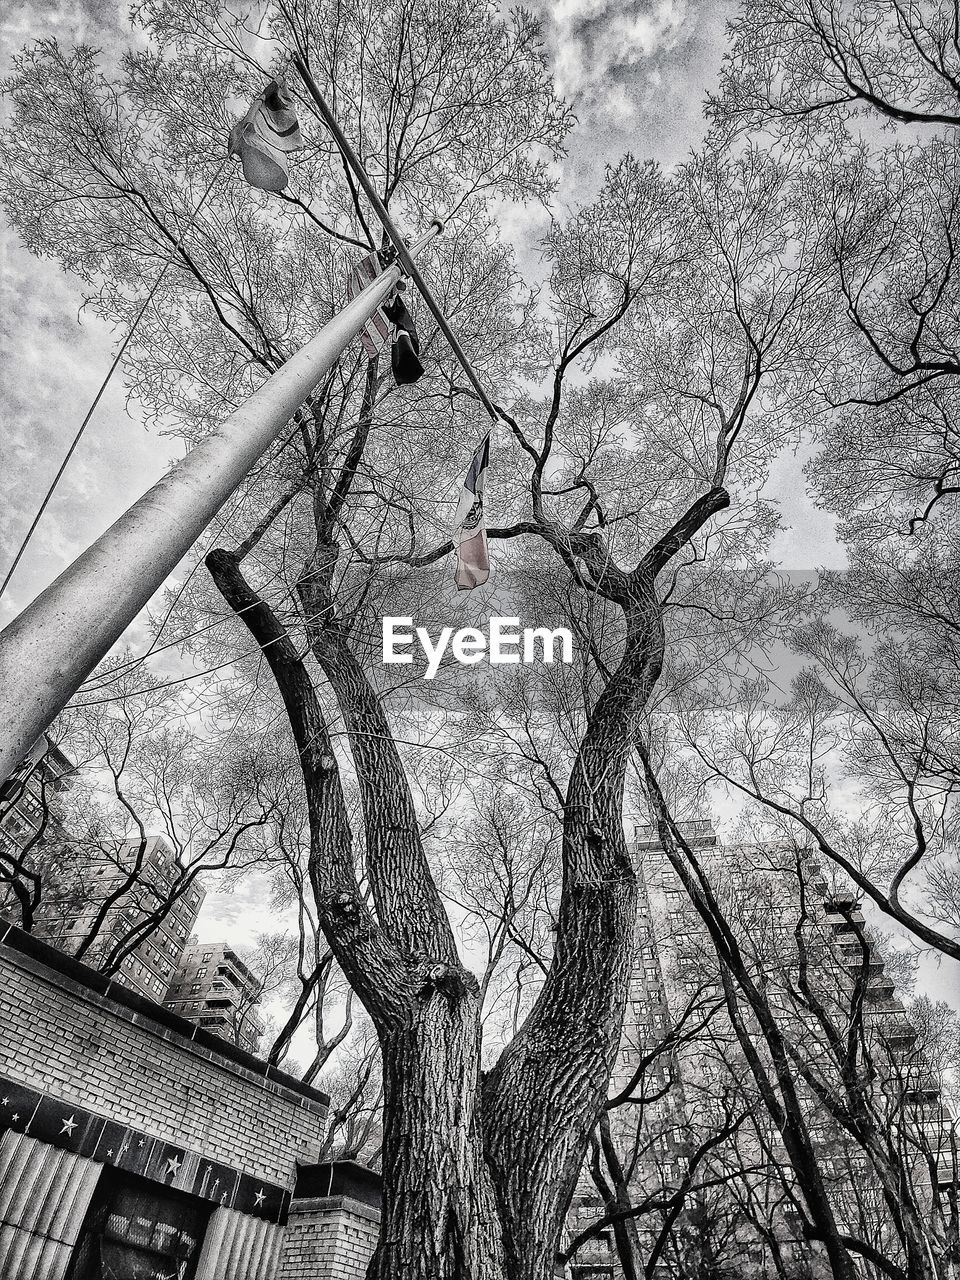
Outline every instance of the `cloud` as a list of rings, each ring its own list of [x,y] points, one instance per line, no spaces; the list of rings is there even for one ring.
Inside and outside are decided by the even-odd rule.
[[[297,915],[293,907],[277,912],[271,905],[271,876],[255,872],[229,889],[221,887],[221,877],[208,875],[203,882],[207,892],[194,932],[203,940],[229,939],[234,946],[253,946],[259,933],[285,931],[293,933],[297,928]]]
[[[16,242],[15,234],[0,222],[3,257],[0,328],[4,349],[15,354],[6,364],[0,387],[0,471],[5,479],[3,508],[0,512],[0,565],[5,572],[109,366],[115,334],[90,314],[77,318],[82,296],[78,283],[50,261],[38,260]],[[149,435],[127,412],[123,379],[118,372],[101,401],[65,473],[0,606],[0,623],[23,606],[168,468],[171,443]]]
[[[557,54],[555,65],[559,92],[573,96],[610,84],[614,86],[624,76],[633,77],[644,62],[652,62],[677,46],[691,27],[687,0],[637,0],[625,6],[612,4],[607,0],[563,0],[552,7]]]
[[[565,167],[562,189],[566,198],[588,198],[602,177],[603,164],[617,160],[625,151],[672,166],[701,141],[706,128],[701,108],[706,94],[717,83],[725,41],[725,23],[735,9],[734,0],[723,0],[710,6],[696,6],[688,0],[629,0],[623,5],[608,0],[537,0],[536,8],[543,22],[546,47],[559,89],[576,112],[579,122],[570,140],[570,160]]]
[[[837,518],[828,511],[816,508],[813,495],[804,473],[804,465],[816,451],[810,443],[805,443],[799,450],[785,449],[773,463],[762,495],[765,500],[773,501],[779,509],[783,524],[771,547],[771,554],[777,562],[788,569],[811,571],[816,568],[845,569],[848,564],[846,550],[836,537]]]
[[[123,30],[127,6],[115,0],[9,0],[5,5],[0,30],[4,55],[0,60],[0,66],[7,70],[10,54],[33,40],[54,37],[62,43],[83,42],[99,47],[112,46]]]

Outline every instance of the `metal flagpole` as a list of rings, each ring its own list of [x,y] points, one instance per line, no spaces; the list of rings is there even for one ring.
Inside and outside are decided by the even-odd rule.
[[[471,365],[457,338],[415,264],[413,258],[355,152],[323,98],[301,54],[295,51],[292,60],[343,156],[349,164],[389,237],[406,272],[414,282],[490,417],[496,423],[500,417]]]
[[[35,742],[158,589],[376,309],[394,289],[403,271],[396,262],[379,276],[264,383],[207,438],[190,451],[0,633],[0,782],[12,774]],[[437,222],[405,255],[412,260],[442,228]]]

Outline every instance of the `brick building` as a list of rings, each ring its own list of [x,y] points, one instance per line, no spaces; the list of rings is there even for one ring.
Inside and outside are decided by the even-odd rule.
[[[105,841],[93,846],[78,845],[68,871],[61,874],[56,891],[39,911],[33,933],[69,954],[76,954],[83,944],[83,962],[99,968],[128,943],[142,937],[123,959],[116,973],[117,980],[146,997],[161,1002],[177,969],[206,894],[197,880],[185,885],[175,855],[163,837],[153,835],[143,840]]]
[[[48,796],[72,785],[76,765],[45,736],[39,739],[16,772],[0,785],[0,849],[9,854],[17,854],[29,846],[35,839],[42,826]],[[5,887],[0,887],[0,909],[9,898]]]
[[[262,986],[236,951],[225,942],[201,942],[192,936],[164,998],[164,1005],[181,1016],[253,1053],[257,1052],[264,1027],[256,1009]]]
[[[864,980],[865,1039],[880,1074],[889,1078],[889,1093],[907,1102],[910,1131],[920,1141],[911,1173],[928,1204],[937,1192],[923,1163],[929,1156],[939,1188],[955,1180],[950,1139],[955,1123],[916,1047],[917,1038],[877,949],[863,943],[864,918],[853,895],[830,884],[816,859],[774,846],[721,848],[709,821],[680,824],[731,918],[737,922],[752,959],[773,979],[767,993],[772,1007],[804,1039],[787,984],[780,984],[775,975],[785,958],[788,973],[799,919],[803,918],[810,978],[825,1006],[843,1023],[856,982]],[[698,999],[720,1006],[710,1023],[711,1051],[707,1056],[698,1040],[662,1055],[644,1072],[640,1102],[613,1111],[612,1129],[630,1174],[629,1195],[634,1205],[679,1183],[697,1138],[696,1110],[704,1111],[726,1086],[723,1046],[737,1059],[736,1039],[726,1016],[712,942],[650,826],[639,826],[633,844],[638,875],[638,912],[634,963],[619,1054],[609,1092],[616,1095],[630,1083],[638,1063]],[[869,1209],[876,1175],[852,1140],[843,1136],[800,1077],[796,1082],[839,1221],[853,1223]],[[622,1274],[610,1229],[576,1253],[570,1271],[573,1280],[619,1280]],[[603,1214],[605,1207],[596,1187],[585,1170],[568,1219],[568,1240]],[[755,1232],[746,1231],[741,1245],[744,1274],[760,1277],[772,1273]],[[786,1210],[772,1230],[787,1259],[798,1240],[798,1221]],[[886,1218],[880,1198],[874,1204],[879,1230]],[[640,1245],[648,1247],[647,1226],[640,1220]],[[766,1173],[757,1174],[756,1191],[762,1195]],[[670,1275],[667,1261],[657,1275]]]
[[[299,1165],[316,1161],[322,1141],[328,1098],[12,926],[0,926],[0,1280],[99,1280],[120,1274],[127,1280],[171,1274],[183,1280],[276,1280]]]

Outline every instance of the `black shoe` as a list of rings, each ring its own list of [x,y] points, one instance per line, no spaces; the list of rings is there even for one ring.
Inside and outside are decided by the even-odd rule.
[[[404,330],[398,330],[394,338],[391,355],[393,372],[396,383],[400,385],[415,383],[423,376],[424,368],[418,357],[410,334]]]

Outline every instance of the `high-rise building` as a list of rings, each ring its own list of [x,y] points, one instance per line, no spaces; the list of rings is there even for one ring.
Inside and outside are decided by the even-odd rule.
[[[181,1016],[253,1053],[257,1053],[264,1026],[257,1009],[262,985],[236,951],[225,942],[202,942],[192,937],[183,955],[179,969],[170,984],[164,1002],[165,1006]]]
[[[108,968],[121,983],[149,998],[161,1003],[186,946],[204,898],[204,889],[184,874],[164,837],[116,840],[88,833],[81,837],[64,829],[49,804],[51,796],[75,784],[76,767],[47,737],[40,738],[17,771],[0,786],[0,849],[8,855],[25,855],[21,881],[32,894],[31,875],[39,876],[41,891],[34,908],[33,934],[96,968]],[[11,880],[0,884],[0,915],[21,924],[23,913]]]
[[[197,880],[186,883],[174,853],[162,836],[143,839],[80,845],[68,873],[62,874],[56,895],[39,909],[34,933],[69,954],[78,955],[92,967],[115,967],[116,980],[160,1004],[178,967],[205,895]]]
[[[16,772],[0,785],[0,850],[8,854],[19,854],[32,843],[43,825],[45,812],[48,824],[54,821],[49,811],[48,796],[72,786],[75,774],[75,765],[48,737],[42,736],[34,745]],[[9,885],[0,887],[0,911],[9,895]]]
[[[856,990],[863,1009],[862,1054],[872,1056],[864,1071],[876,1073],[880,1109],[886,1090],[892,1107],[907,1108],[906,1123],[918,1143],[910,1178],[924,1200],[953,1181],[950,1136],[955,1123],[917,1046],[917,1037],[852,893],[830,884],[815,857],[775,846],[721,847],[709,821],[680,824],[736,928],[751,963],[770,980],[765,986],[772,1010],[799,1043],[814,1046],[822,1028],[793,996],[798,923],[802,923],[808,967],[805,979],[840,1026],[846,1023]],[[639,901],[634,964],[619,1054],[611,1082],[610,1096],[631,1094],[637,1098],[607,1113],[622,1168],[628,1171],[628,1198],[634,1206],[678,1186],[709,1114],[730,1084],[730,1065],[750,1079],[725,1003],[713,944],[651,826],[638,826],[634,842]],[[862,1150],[832,1119],[797,1070],[796,1084],[838,1219],[861,1230],[877,1180]],[[575,1280],[621,1280],[614,1231],[607,1230],[576,1253],[570,1273]],[[604,1215],[609,1204],[585,1169],[568,1220],[568,1240]],[[764,1246],[736,1203],[727,1220],[741,1237],[744,1274],[767,1275]],[[788,1161],[771,1124],[766,1152],[758,1151],[756,1182],[738,1195],[769,1195],[771,1151],[787,1170]],[[670,1030],[705,1015],[710,1014],[709,1036],[681,1041],[647,1060]],[[787,1257],[798,1240],[798,1222],[788,1203],[774,1224],[775,1242]],[[650,1248],[655,1214],[632,1223],[644,1252]],[[873,1207],[881,1224],[886,1213],[881,1194],[875,1194]],[[748,1142],[744,1128],[737,1134],[739,1160]],[[829,1053],[815,1065],[829,1079]],[[673,1274],[665,1258],[662,1275]]]

